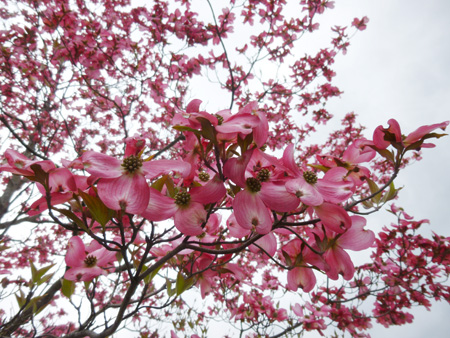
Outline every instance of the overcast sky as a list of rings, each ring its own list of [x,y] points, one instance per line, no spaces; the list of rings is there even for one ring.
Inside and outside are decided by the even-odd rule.
[[[398,120],[403,132],[407,134],[422,125],[437,123],[450,119],[450,0],[413,1],[399,0],[336,0],[335,7],[327,18],[334,22],[342,17],[348,20],[355,16],[361,17],[367,15],[370,20],[367,30],[356,35],[352,40],[347,55],[338,57],[335,69],[337,73],[335,83],[344,93],[341,98],[333,100],[327,107],[331,112],[341,116],[347,112],[353,111],[359,115],[359,120],[371,130],[379,124],[387,125],[387,119],[394,118]],[[437,148],[424,150],[422,160],[401,172],[395,186],[404,186],[398,204],[417,219],[430,219],[428,230],[432,230],[442,235],[450,236],[449,197],[450,185],[448,177],[450,160],[450,136],[435,141]],[[421,338],[425,337],[444,338],[449,337],[450,304],[440,303],[433,306],[430,312],[425,310],[413,311],[415,320],[413,324],[385,329],[381,326],[376,326],[370,333],[373,338],[387,338],[396,337]],[[371,228],[375,230],[394,220],[385,213],[371,220]]]
[[[334,25],[348,26],[355,17],[369,16],[370,21],[366,30],[353,36],[347,55],[338,55],[334,68],[337,74],[333,82],[345,93],[340,97],[329,101],[327,108],[337,119],[327,130],[334,129],[346,113],[354,111],[359,116],[358,121],[368,128],[366,137],[371,138],[374,128],[381,124],[385,126],[390,118],[395,118],[400,124],[403,133],[407,134],[420,126],[450,120],[450,0],[417,1],[413,0],[336,0],[334,9],[320,17],[321,31],[306,37],[303,45],[322,48],[328,45],[330,37],[327,27]],[[436,140],[436,148],[423,150],[423,160],[401,171],[396,183],[396,187],[403,186],[398,204],[417,219],[430,219],[430,225],[423,226],[428,234],[434,231],[441,235],[450,236],[449,196],[450,186],[448,175],[450,160],[450,136]],[[370,332],[372,338],[421,338],[425,337],[449,338],[450,304],[441,302],[434,305],[429,313],[426,309],[413,309],[414,324],[387,328],[377,324]],[[368,227],[377,232],[383,226],[395,221],[386,211],[368,219]],[[199,97],[208,106],[214,105],[216,99],[208,101],[204,93]],[[313,333],[305,337],[317,337]]]

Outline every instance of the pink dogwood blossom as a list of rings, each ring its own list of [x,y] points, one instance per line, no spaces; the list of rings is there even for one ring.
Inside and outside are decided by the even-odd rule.
[[[75,281],[89,281],[101,275],[107,275],[107,270],[104,269],[108,267],[116,260],[114,251],[109,251],[102,247],[97,242],[93,242],[87,249],[79,236],[74,236],[69,240],[68,249],[65,259],[66,264],[70,267],[66,272],[64,276],[65,279]]]

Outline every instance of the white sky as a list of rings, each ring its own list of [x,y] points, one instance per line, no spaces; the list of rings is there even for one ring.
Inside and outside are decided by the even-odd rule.
[[[305,47],[326,47],[330,41],[327,25],[349,25],[354,17],[368,16],[370,21],[366,30],[353,36],[347,55],[338,55],[334,68],[337,74],[332,83],[345,93],[339,98],[330,100],[327,106],[329,112],[336,116],[336,120],[323,131],[335,130],[345,114],[353,111],[358,114],[358,121],[368,128],[366,137],[371,138],[373,130],[380,124],[386,126],[389,118],[396,118],[406,135],[420,126],[450,120],[450,0],[415,1],[399,0],[335,0],[335,7],[319,19],[324,36],[317,32],[303,38]],[[435,141],[436,148],[423,150],[423,160],[401,171],[396,183],[397,187],[404,186],[397,203],[416,219],[430,219],[430,225],[424,225],[429,234],[432,230],[442,235],[450,236],[449,214],[448,210],[450,185],[448,177],[448,166],[450,162],[450,135]],[[370,332],[372,338],[421,338],[425,337],[448,338],[449,303],[433,304],[430,313],[423,308],[411,310],[415,318],[413,324],[387,328],[377,324]],[[368,220],[368,227],[375,231],[395,220],[385,212],[380,212]],[[200,91],[192,96],[203,100],[208,109],[216,103],[216,98],[207,99]],[[308,333],[306,337],[320,336]],[[328,135],[327,131],[318,135]]]
[[[333,100],[328,106],[329,111],[341,116],[350,111],[357,113],[362,124],[367,126],[370,131],[381,123],[386,127],[388,118],[397,118],[405,135],[422,125],[437,123],[450,119],[450,2],[446,0],[412,1],[400,0],[336,0],[335,9],[329,12],[332,21],[342,17],[368,16],[370,20],[367,30],[358,34],[353,38],[347,56],[338,56],[335,69],[337,73],[335,83],[344,93],[340,99]],[[423,160],[402,171],[396,182],[396,186],[404,186],[398,204],[417,219],[430,219],[428,228],[442,235],[450,236],[449,203],[450,180],[448,178],[448,167],[450,163],[450,135],[435,141],[436,148],[423,150]],[[442,302],[433,306],[430,312],[423,309],[413,311],[415,318],[413,324],[386,329],[379,324],[370,331],[372,338],[386,338],[397,337],[420,338],[426,337],[447,338],[449,329],[450,305]],[[374,230],[393,221],[385,212],[377,216],[380,224],[373,224],[376,220],[370,219],[371,226]]]

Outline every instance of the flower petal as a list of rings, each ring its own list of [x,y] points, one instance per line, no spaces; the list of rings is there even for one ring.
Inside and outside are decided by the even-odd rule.
[[[341,274],[345,280],[350,280],[353,276],[355,271],[353,263],[348,253],[338,246],[334,248],[326,251],[323,255],[323,257],[328,264],[329,268],[326,272],[327,276],[331,279],[336,280],[338,279],[338,274]]]
[[[70,269],[65,273],[64,277],[66,280],[77,281],[90,281],[100,275],[106,275],[107,273],[106,271],[101,268],[97,266],[93,266],[95,267],[75,267]]]
[[[322,224],[330,230],[338,233],[342,233],[353,225],[350,217],[346,211],[341,207],[337,205],[325,202],[322,205],[314,207],[314,209],[321,220]]]
[[[223,168],[224,175],[228,177],[229,179],[242,188],[246,186],[245,171],[250,160],[252,156],[254,149],[249,149],[251,150],[246,151],[243,155],[237,158],[232,158],[228,159]]]
[[[198,202],[204,205],[217,202],[221,199],[226,195],[226,189],[222,181],[218,175],[215,175],[212,179],[207,182],[204,186],[200,187],[196,187],[192,188],[189,192],[193,201]]]
[[[113,178],[121,176],[123,174],[121,164],[119,160],[113,157],[103,154],[92,151],[87,151],[81,157],[85,170],[91,174],[99,178]]]
[[[94,251],[89,255],[95,256],[97,259],[96,265],[100,267],[105,267],[116,261],[116,252],[114,251],[110,251],[103,247],[99,249]]]
[[[183,178],[188,177],[191,171],[191,167],[190,163],[179,160],[152,160],[154,161],[143,162],[143,172],[147,178],[152,179],[163,174],[168,174],[174,172],[179,172]]]
[[[68,249],[65,258],[66,265],[70,267],[75,267],[84,266],[84,259],[86,258],[85,247],[85,246],[80,237],[76,236],[74,236],[70,238],[68,245]]]
[[[239,225],[236,220],[236,219],[233,212],[227,220],[227,226],[230,233],[230,236],[238,238],[241,238],[246,236],[250,234],[250,230],[249,229],[245,229]]]
[[[258,195],[250,192],[247,190],[243,190],[237,194],[233,202],[233,206],[235,217],[240,226],[244,228],[244,229],[253,230],[260,234],[266,234],[270,232],[272,228],[272,220],[270,212]]]
[[[351,228],[346,231],[337,241],[338,245],[343,248],[352,250],[357,251],[366,249],[370,247],[373,243],[375,239],[375,236],[373,232],[369,230],[365,230],[364,227],[366,224],[366,219],[360,216],[355,215],[351,216],[352,224]]]
[[[323,197],[315,187],[308,183],[301,177],[297,177],[297,178],[289,180],[285,183],[286,191],[296,196],[300,196],[299,199],[301,202],[309,206],[317,206],[323,204]]]
[[[417,129],[411,133],[405,138],[404,143],[407,144],[411,144],[422,139],[425,135],[429,133],[435,129],[442,128],[440,129],[445,130],[448,125],[449,125],[450,121],[446,121],[441,123],[430,125],[428,125],[422,126]]]
[[[140,214],[147,208],[149,201],[149,187],[144,176],[138,174],[133,176],[125,175],[115,178],[108,178],[100,179],[97,186],[99,196],[108,208],[115,210],[123,210],[128,213],[135,214]]]
[[[288,212],[296,209],[300,205],[300,200],[294,195],[288,192],[286,189],[284,182],[281,183],[263,182],[261,183],[262,187],[259,196],[265,204],[268,207],[272,210],[279,212]]]
[[[267,257],[267,253],[271,258],[275,255],[277,248],[277,243],[275,235],[271,232],[254,242],[255,246],[253,244],[249,246],[249,250],[254,253],[260,253],[262,248],[266,252],[264,253]]]
[[[316,278],[314,273],[311,268],[301,267],[297,267],[288,271],[287,276],[287,287],[289,290],[296,291],[300,286],[304,292],[310,292],[314,287],[316,283]]]
[[[156,222],[165,220],[173,216],[178,209],[177,205],[175,204],[175,200],[162,194],[157,190],[150,187],[150,196],[148,205],[144,212],[140,213],[143,217],[151,221],[156,221]]]
[[[179,208],[174,216],[174,222],[177,229],[184,234],[188,236],[195,236],[199,235],[203,233],[203,228],[200,226],[206,221],[207,213],[202,204],[195,202],[191,202],[187,208]]]

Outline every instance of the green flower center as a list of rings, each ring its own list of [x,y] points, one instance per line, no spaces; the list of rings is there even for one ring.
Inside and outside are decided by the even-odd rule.
[[[201,181],[206,182],[210,179],[210,175],[208,173],[204,172],[200,172],[198,176]]]
[[[224,123],[224,118],[220,115],[219,114],[215,114],[215,118],[216,117],[218,121],[218,125],[222,125],[223,121]]]
[[[143,161],[141,158],[134,155],[132,155],[124,159],[123,162],[121,165],[128,173],[133,173],[137,171],[143,165]]]
[[[92,255],[88,255],[85,259],[84,262],[87,268],[88,267],[93,267],[95,266],[97,262],[97,258],[96,257]]]
[[[246,183],[247,187],[253,192],[259,192],[261,189],[261,183],[257,178],[249,177],[251,178],[247,178]]]
[[[306,171],[303,173],[303,177],[307,183],[308,182],[310,184],[315,184],[317,181],[317,175],[312,171]]]
[[[184,191],[179,191],[175,196],[175,203],[180,206],[185,206],[189,204],[191,197],[191,196],[188,192]]]
[[[264,168],[257,173],[257,179],[261,182],[265,182],[269,180],[270,176],[270,171],[268,169]]]

